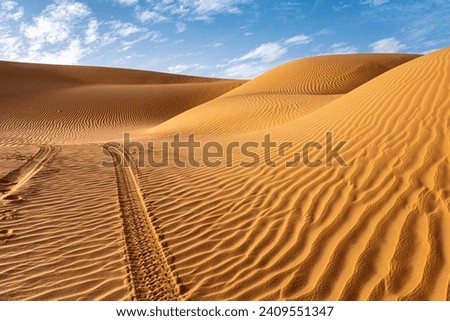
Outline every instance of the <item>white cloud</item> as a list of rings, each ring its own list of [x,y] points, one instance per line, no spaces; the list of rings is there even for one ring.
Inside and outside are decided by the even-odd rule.
[[[241,64],[227,68],[224,72],[224,77],[233,78],[249,79],[254,77],[260,74],[268,69],[268,68],[262,65],[257,64],[253,63],[243,63],[245,64]]]
[[[162,37],[161,33],[157,31],[149,31],[137,38],[132,40],[126,41],[122,41],[122,51],[125,51],[131,48],[135,44],[143,41],[148,40],[152,42],[159,43],[166,42],[167,38]]]
[[[187,28],[186,24],[182,22],[178,22],[176,25],[176,31],[177,33],[181,33],[187,30]]]
[[[91,14],[89,7],[80,2],[69,0],[55,0],[52,4],[48,5],[41,13],[33,17],[30,22],[22,22],[18,28],[21,35],[20,40],[13,41],[12,39],[8,39],[8,44],[9,56],[17,60],[33,62],[65,64],[76,64],[89,50],[83,47],[79,36],[85,37],[84,41],[87,43],[94,41],[95,27],[92,20],[88,23],[88,18]],[[7,6],[12,8],[12,3]],[[21,52],[17,51],[19,47]]]
[[[249,1],[247,0],[164,0],[156,2],[151,0],[146,0],[151,6],[151,10],[163,15],[178,16],[188,20],[207,21],[211,21],[214,15],[223,14],[237,14],[242,13],[238,6]]]
[[[178,65],[170,66],[167,69],[167,70],[172,73],[183,73],[181,72],[185,71],[190,68],[190,66],[185,64],[176,64]]]
[[[63,21],[74,21],[74,19],[84,17],[90,14],[90,10],[85,4],[78,2],[67,0],[55,0],[53,4],[49,5],[43,12],[43,14],[49,17],[54,20]]]
[[[0,3],[1,10],[2,9],[8,11],[10,11],[16,7],[18,5],[17,2],[13,1],[6,0],[2,0]]]
[[[340,43],[335,43],[331,45],[329,51],[320,54],[323,55],[344,54],[350,54],[357,53],[358,51],[358,47],[349,44],[344,42],[338,42]]]
[[[235,14],[241,12],[237,5],[246,2],[242,0],[185,0],[181,0],[180,3],[187,7],[192,7],[198,14],[203,15],[207,15],[221,13],[228,13]]]
[[[215,42],[213,43],[212,43],[206,46],[207,47],[212,48],[216,48],[224,46],[224,43],[220,42]]]
[[[341,3],[338,5],[332,6],[332,9],[336,12],[340,12],[345,10],[352,7],[351,6],[350,4],[345,4]]]
[[[93,19],[89,21],[88,27],[85,34],[85,42],[86,44],[90,44],[94,42],[98,39],[99,35],[98,34],[98,23],[96,19]]]
[[[400,41],[393,37],[389,37],[391,38],[385,38],[377,41],[369,45],[373,52],[386,53],[396,53],[401,51],[407,48],[408,47],[400,42]]]
[[[263,62],[272,62],[278,59],[287,53],[287,49],[279,44],[271,42],[272,43],[266,43],[261,45],[253,50],[242,56],[231,60],[230,63],[242,62],[248,60],[260,59]]]
[[[168,40],[156,31],[152,31],[129,22],[115,21],[100,21],[95,18],[89,7],[80,0],[54,0],[41,12],[32,16],[28,20],[9,25],[3,22],[13,19],[19,20],[24,11],[15,1],[5,0],[0,0],[0,49],[0,59],[33,62],[61,64],[77,64],[87,55],[93,52],[97,52],[105,46],[116,45],[113,50],[120,52],[127,50],[137,43],[143,41],[148,41],[159,43]],[[161,19],[156,16],[148,17],[144,19],[156,18]]]
[[[292,46],[299,45],[303,45],[313,41],[312,37],[302,34],[301,34],[276,42],[271,42],[262,44],[256,48],[239,57],[229,60],[227,64],[217,65],[216,68],[225,68],[223,73],[225,77],[236,78],[252,78],[273,66],[275,62],[285,55]]]
[[[24,11],[23,7],[20,7],[16,1],[4,0],[0,0],[0,19],[3,20],[8,20],[19,21],[22,17],[24,13]]]
[[[366,4],[374,6],[380,6],[384,4],[389,2],[389,0],[365,0],[360,2],[363,4]]]
[[[149,22],[156,23],[172,20],[179,21],[175,23],[175,29],[177,33],[181,33],[187,30],[186,22],[193,21],[198,21],[211,22],[215,15],[224,14],[238,14],[242,12],[238,7],[242,4],[249,2],[249,0],[162,0],[158,1],[150,0],[146,0],[148,6],[137,6],[136,9],[137,10],[136,15],[140,22],[145,23]],[[115,1],[131,2],[134,0],[117,0]]]
[[[151,38],[152,41],[157,42],[161,42],[167,40],[164,38],[162,38],[160,33],[155,31],[150,31],[146,28],[142,28],[132,23],[117,20],[102,22],[97,25],[102,27],[102,31],[97,33],[97,46],[102,47],[116,43],[120,40],[121,46],[120,51],[127,50],[134,44],[141,41]]]
[[[139,3],[139,0],[114,0],[121,5],[126,6],[130,6],[135,5]]]
[[[115,36],[122,38],[128,37],[131,35],[142,32],[147,31],[147,29],[141,28],[131,23],[118,21],[117,20],[111,22],[112,35]]]
[[[20,38],[18,37],[14,37],[7,35],[0,35],[0,47],[2,50],[0,51],[0,55],[1,59],[12,60],[18,59],[20,56],[20,54],[22,46],[22,42]]]
[[[84,55],[86,54],[87,50],[81,46],[81,41],[77,39],[70,41],[68,46],[62,49],[55,52],[51,52],[47,51],[43,52],[35,52],[31,51],[25,61],[37,62],[41,63],[60,64],[77,64]]]
[[[171,66],[170,66],[166,69],[171,73],[178,73],[176,74],[182,73],[189,70],[201,70],[206,68],[206,67],[200,64],[196,63],[197,64],[178,64]]]
[[[70,31],[70,25],[62,21],[57,21],[50,19],[46,17],[41,16],[34,19],[34,24],[30,25],[22,25],[21,32],[28,38],[36,41],[42,43],[49,42],[47,43],[55,44],[64,40],[68,38]]]
[[[292,37],[287,39],[284,43],[287,45],[300,45],[307,44],[311,42],[312,42],[312,38],[306,35],[302,34],[295,36]]]
[[[7,14],[6,18],[8,18],[15,21],[19,21],[23,16],[24,12],[24,10],[21,6],[20,8],[18,8],[16,12]]]
[[[33,18],[33,23],[29,24],[22,23],[21,27],[21,31],[26,38],[33,42],[33,45],[39,47],[46,43],[55,44],[66,40],[74,29],[77,20],[87,17],[90,13],[89,7],[81,3],[64,0],[60,0],[50,5],[38,16]]]
[[[167,20],[168,19],[164,16],[154,11],[145,10],[137,13],[137,18],[143,23],[150,22],[155,23],[159,23]]]

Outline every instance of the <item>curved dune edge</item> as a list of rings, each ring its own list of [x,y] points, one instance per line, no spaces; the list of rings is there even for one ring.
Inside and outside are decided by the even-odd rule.
[[[320,56],[302,59],[290,62],[273,69],[214,100],[189,110],[148,130],[143,136],[152,136],[169,135],[174,132],[219,135],[226,135],[270,129],[291,122],[324,106],[368,81],[393,68],[418,57],[420,55],[404,54],[355,54],[351,55]]]
[[[0,143],[49,143],[66,144],[104,141],[120,138],[123,132],[130,132],[156,125],[188,109],[215,98],[245,82],[239,81],[176,75],[162,73],[131,70],[93,67],[61,66],[0,62],[0,129],[2,133]]]
[[[444,300],[448,298],[450,241],[447,231],[450,227],[450,151],[449,132],[450,116],[450,48],[402,64],[371,80],[321,108],[270,131],[275,141],[290,141],[299,146],[308,141],[324,142],[325,131],[333,132],[334,141],[349,140],[341,155],[349,166],[307,168],[303,165],[295,168],[258,166],[254,168],[228,167],[209,168],[175,167],[142,169],[140,173],[141,186],[156,215],[156,224],[164,231],[168,246],[174,258],[174,269],[183,284],[184,297],[193,300],[427,300]],[[264,131],[222,138],[225,143],[237,138],[262,141]],[[282,164],[291,156],[277,157],[273,158]],[[203,135],[203,142],[215,139],[213,135]],[[245,157],[236,156],[235,165]]]

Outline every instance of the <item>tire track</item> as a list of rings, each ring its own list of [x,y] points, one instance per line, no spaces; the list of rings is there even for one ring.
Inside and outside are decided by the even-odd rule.
[[[14,200],[15,198],[14,193],[21,187],[29,181],[35,174],[39,172],[48,161],[59,151],[59,147],[44,145],[42,145],[37,153],[31,158],[27,162],[17,169],[7,174],[7,175],[0,179],[0,202],[4,200]]]
[[[130,156],[116,146],[110,144],[103,146],[113,159],[116,173],[118,190],[119,201],[122,213],[124,231],[125,249],[130,277],[130,281],[132,288],[132,299],[137,300],[180,300],[180,290],[174,277],[157,233],[151,221],[135,175],[135,166]]]

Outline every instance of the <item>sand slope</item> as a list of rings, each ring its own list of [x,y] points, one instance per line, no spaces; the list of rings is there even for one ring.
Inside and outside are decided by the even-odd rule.
[[[131,131],[155,125],[176,115],[183,111],[214,98],[238,86],[244,82],[187,76],[182,76],[153,72],[104,68],[59,66],[0,62],[0,129],[2,133],[2,141],[10,143],[14,142],[31,143],[35,142],[72,143],[97,141],[120,137],[117,132]]]
[[[450,48],[420,57],[413,55],[354,55],[308,58],[281,66],[247,83],[123,70],[1,63],[0,122],[0,300],[122,299],[317,300],[444,300],[450,298],[450,240],[447,232],[450,228],[450,86]],[[110,150],[87,142],[118,139],[125,129],[133,132],[134,137],[156,142],[155,153],[162,154],[158,142],[180,132],[184,135],[193,132],[201,142],[261,141],[268,132],[277,143],[292,142],[293,148],[282,157],[272,150],[273,168],[262,164],[247,169],[238,165],[249,158],[235,152],[231,167],[180,167],[173,164],[163,168],[137,167],[129,155],[123,159],[130,167],[100,166],[103,161],[121,160],[121,146],[112,146]],[[284,166],[306,141],[316,141],[325,144],[325,132],[332,132],[335,143],[345,139],[341,154],[348,166]],[[252,150],[262,159],[265,150],[258,148]],[[322,150],[311,154],[324,160]]]
[[[0,300],[118,300],[129,299],[131,295],[124,255],[124,244],[122,240],[122,224],[116,190],[111,188],[115,183],[114,169],[98,170],[102,157],[98,154],[99,146],[76,146],[71,148],[45,147],[36,154],[36,162],[29,162],[16,169],[17,179],[10,176],[11,182],[20,185],[0,201],[0,230],[11,231],[8,237],[0,237]],[[33,158],[33,153],[26,153]],[[4,155],[6,150],[2,148]]]
[[[148,135],[177,132],[188,133],[192,132],[218,135],[227,134],[235,134],[260,130],[266,130],[295,120],[327,104],[386,71],[410,60],[418,57],[418,55],[396,54],[361,54],[357,55],[343,55],[314,57],[293,61],[276,68],[254,79],[218,98],[183,113],[149,130]]]
[[[282,164],[292,156],[278,157],[279,166],[274,168],[261,165],[255,168],[188,168],[147,169],[141,172],[141,183],[157,218],[156,223],[164,232],[170,249],[175,259],[174,269],[183,284],[184,294],[187,299],[343,299],[347,300],[366,299],[444,300],[448,298],[450,268],[449,262],[450,194],[450,142],[448,133],[450,122],[450,49],[446,49],[411,61],[392,69],[315,111],[270,131],[277,142],[290,141],[300,148],[303,143],[311,140],[323,143],[325,131],[333,132],[335,141],[349,140],[341,154],[349,166],[307,168],[303,165],[288,169]],[[230,141],[237,137],[262,141],[263,131],[230,137]],[[210,132],[206,126],[200,129],[201,134],[215,131],[219,125],[229,128],[235,126],[222,119],[224,124],[213,123]],[[204,135],[203,141],[213,140],[214,136]],[[244,158],[237,156],[235,164]]]

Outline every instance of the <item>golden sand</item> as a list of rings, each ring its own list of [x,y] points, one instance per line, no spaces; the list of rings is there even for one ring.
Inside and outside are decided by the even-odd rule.
[[[105,68],[52,66],[1,62],[0,67],[0,263],[0,300],[63,300],[68,299],[107,300],[152,299],[193,300],[444,300],[449,298],[450,252],[450,48],[422,56],[398,54],[362,54],[306,58],[283,65],[247,82]],[[120,158],[120,147],[103,150],[99,143],[119,139],[125,131],[144,142],[165,140],[177,133],[184,135],[195,133],[199,142],[261,141],[268,132],[276,142],[291,142],[297,147],[308,141],[323,142],[325,133],[332,132],[334,141],[348,141],[340,153],[348,166],[288,167],[283,165],[292,155],[273,154],[272,159],[280,166],[270,167],[261,162],[250,169],[238,166],[245,157],[236,153],[232,167],[180,167],[173,164],[161,168],[137,167],[131,157],[125,159],[130,167],[100,167],[102,161]],[[254,152],[263,158],[264,150],[258,147]]]

